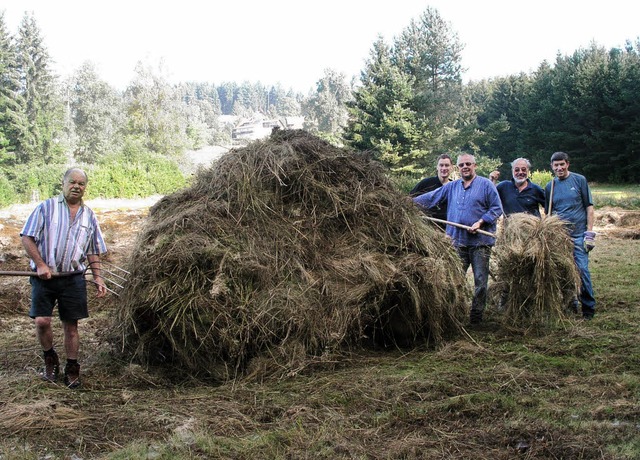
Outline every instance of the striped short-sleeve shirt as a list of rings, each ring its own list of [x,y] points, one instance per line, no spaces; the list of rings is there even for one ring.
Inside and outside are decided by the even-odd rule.
[[[68,272],[86,269],[87,254],[105,254],[107,250],[100,227],[94,212],[84,204],[81,205],[73,221],[71,221],[71,212],[62,194],[57,197],[52,198],[40,203],[30,215],[19,235],[33,237],[43,260],[53,271],[62,272]],[[31,269],[36,270],[35,263],[31,260]]]

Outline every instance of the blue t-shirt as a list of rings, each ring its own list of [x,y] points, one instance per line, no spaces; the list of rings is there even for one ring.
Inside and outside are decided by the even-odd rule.
[[[552,214],[556,214],[563,220],[567,222],[570,233],[573,238],[581,237],[587,229],[587,207],[593,205],[591,193],[585,177],[579,174],[571,172],[567,178],[563,180],[556,178],[553,179],[554,187],[552,201]],[[545,209],[549,210],[549,200],[551,192],[551,181],[545,187],[546,196],[545,203]]]
[[[442,200],[447,200],[448,204],[447,211],[447,221],[453,222],[469,226],[482,219],[485,223],[481,229],[495,234],[497,220],[502,214],[502,208],[499,196],[493,183],[488,179],[477,175],[465,189],[462,179],[449,182],[436,190],[414,198],[414,202],[428,209],[435,208]],[[447,225],[446,233],[451,237],[455,246],[493,246],[496,240],[490,236],[477,233],[471,233],[464,229],[451,225]]]
[[[545,205],[545,193],[541,187],[527,179],[527,186],[520,192],[512,179],[511,181],[502,181],[497,186],[497,190],[500,197],[504,213],[508,216],[515,213],[523,212],[541,217],[539,207]]]

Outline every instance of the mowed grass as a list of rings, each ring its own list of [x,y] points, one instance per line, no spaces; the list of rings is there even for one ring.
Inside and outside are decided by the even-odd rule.
[[[409,350],[354,350],[338,362],[322,362],[282,380],[258,382],[241,380],[214,386],[190,379],[179,385],[166,382],[154,370],[114,360],[100,334],[109,324],[113,305],[93,304],[94,316],[82,326],[85,379],[83,390],[73,391],[38,381],[34,369],[41,364],[29,320],[9,313],[0,321],[0,345],[4,351],[0,367],[0,459],[213,459],[470,459],[640,459],[640,240],[613,238],[602,233],[590,260],[598,306],[596,318],[589,323],[570,316],[560,327],[537,335],[513,334],[501,328],[497,312],[488,310],[486,325],[436,350],[425,348]]]
[[[640,185],[636,184],[620,185],[598,184],[590,184],[595,208],[601,208],[607,206],[624,208],[630,210],[640,210]]]

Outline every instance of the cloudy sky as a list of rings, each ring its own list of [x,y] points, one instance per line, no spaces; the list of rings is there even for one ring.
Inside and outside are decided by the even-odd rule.
[[[640,2],[621,0],[586,2],[582,0],[540,0],[529,2],[512,0],[328,0],[309,2],[303,0],[181,1],[112,0],[108,2],[80,0],[3,0],[0,4],[9,32],[15,34],[25,13],[33,14],[43,35],[57,73],[65,77],[86,60],[94,62],[102,78],[122,90],[133,79],[135,64],[140,61],[155,68],[161,67],[169,81],[196,81],[213,83],[255,81],[268,85],[280,82],[284,87],[307,93],[329,67],[350,77],[359,74],[378,35],[382,35],[388,43],[429,6],[436,8],[464,43],[463,66],[467,69],[464,80],[484,78],[534,70],[544,59],[554,63],[556,53],[569,54],[594,42],[607,48],[624,46],[625,40],[636,41],[640,35]]]

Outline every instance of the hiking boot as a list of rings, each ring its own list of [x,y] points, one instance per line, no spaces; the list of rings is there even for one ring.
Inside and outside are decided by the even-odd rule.
[[[475,310],[471,310],[470,317],[470,324],[474,325],[479,324],[482,322],[483,315],[483,311]]]
[[[64,383],[67,387],[71,389],[75,389],[79,387],[81,383],[80,380],[80,365],[77,363],[66,363],[64,371]]]
[[[582,316],[584,320],[589,320],[593,319],[595,313],[593,309],[589,309],[584,307],[582,309]]]
[[[57,354],[55,351],[52,353],[44,356],[45,366],[41,375],[44,381],[53,382],[57,380],[59,373],[59,359]]]

